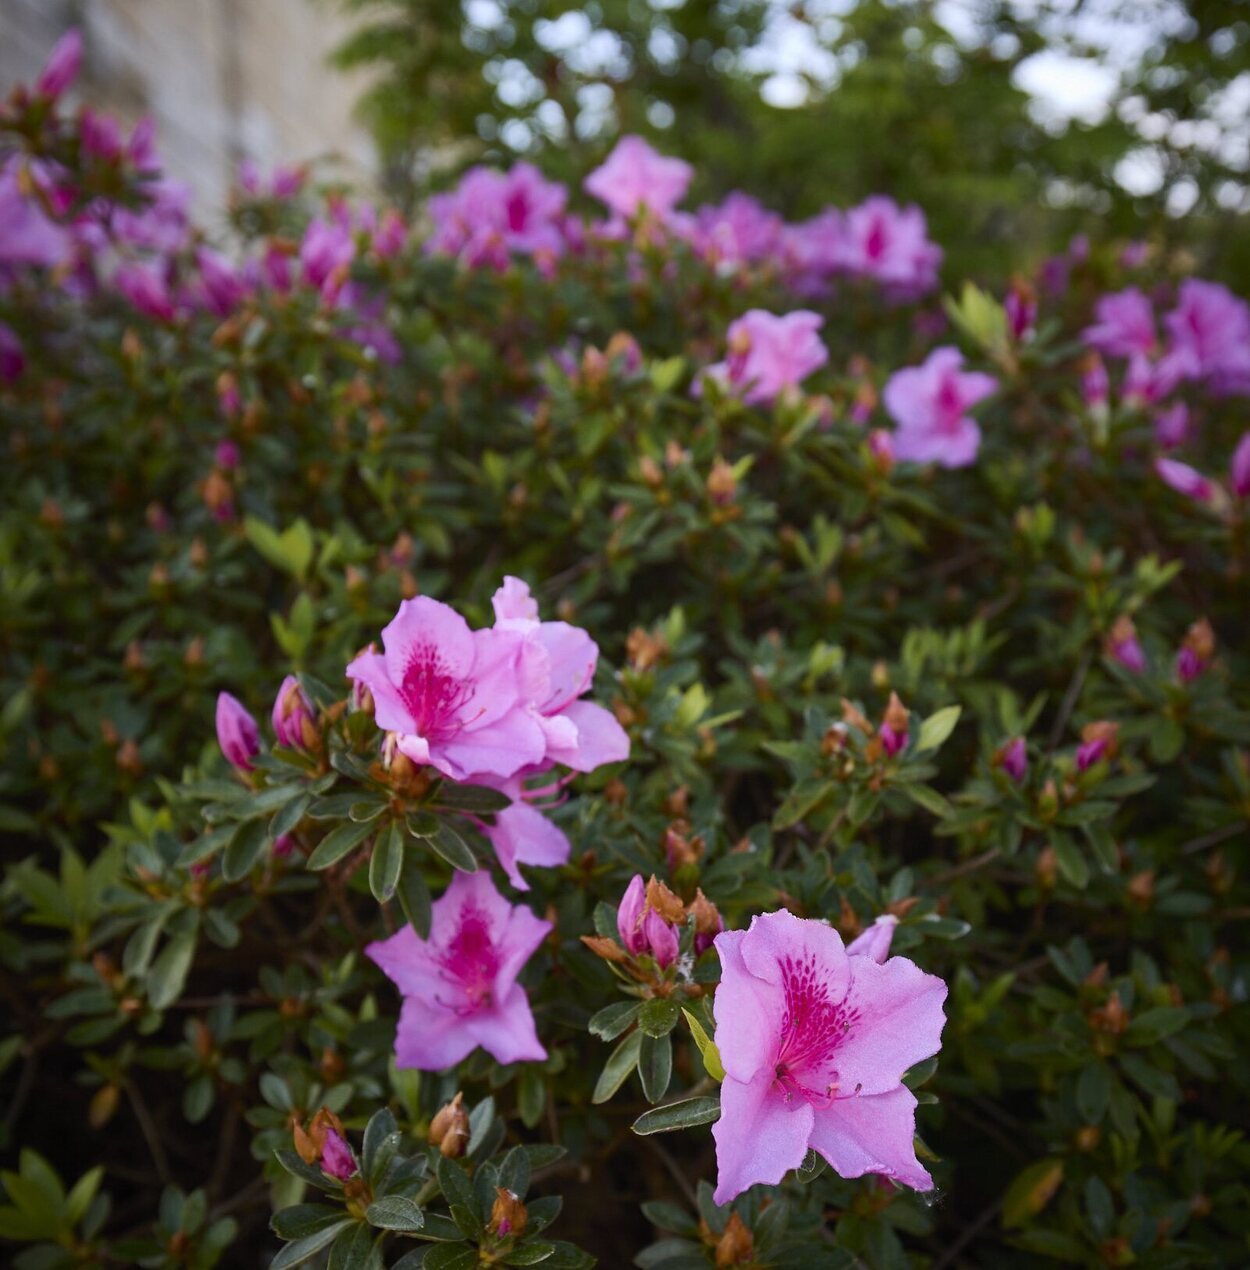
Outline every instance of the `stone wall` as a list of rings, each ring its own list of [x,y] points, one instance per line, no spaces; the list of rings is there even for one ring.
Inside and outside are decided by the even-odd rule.
[[[220,205],[241,157],[251,157],[265,172],[276,164],[326,159],[326,171],[366,182],[373,169],[372,150],[366,135],[352,122],[351,111],[362,81],[329,68],[326,58],[345,31],[345,21],[328,0],[0,0],[0,97],[17,81],[32,79],[58,35],[75,21],[83,27],[86,50],[81,96],[131,123],[147,113],[155,118],[162,152],[171,175],[190,184],[203,212]]]

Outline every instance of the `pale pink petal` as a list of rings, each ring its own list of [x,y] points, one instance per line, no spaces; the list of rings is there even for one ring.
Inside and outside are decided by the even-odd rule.
[[[886,383],[883,393],[883,402],[888,413],[901,428],[927,429],[932,425],[933,415],[931,400],[932,392],[927,374],[923,368],[913,367],[895,372]]]
[[[472,669],[472,692],[456,712],[464,728],[472,730],[492,724],[512,709],[519,699],[520,689],[518,661],[526,639],[517,631],[497,629],[474,630],[472,637],[475,656]]]
[[[898,924],[898,918],[891,914],[882,914],[875,919],[874,923],[847,946],[846,951],[849,957],[865,956],[880,964],[887,960],[895,929]]]
[[[598,657],[597,645],[584,630],[562,622],[543,622],[533,636],[547,652],[549,663],[549,685],[546,697],[537,704],[544,715],[557,713],[590,687]]]
[[[714,945],[721,961],[722,979],[713,999],[713,1011],[716,1025],[715,1038],[726,1073],[740,1081],[749,1082],[759,1073],[774,1074],[784,1010],[784,998],[777,988],[752,974],[743,959],[742,946],[746,936],[745,931],[724,931],[715,936]],[[630,889],[637,888],[637,899],[641,901],[643,890],[642,878],[636,877]]]
[[[419,650],[426,650],[440,664],[440,672],[455,680],[463,680],[469,676],[474,663],[474,646],[471,631],[464,619],[449,606],[424,596],[402,601],[396,615],[382,631],[387,673],[394,684],[402,684],[410,662]]]
[[[499,1063],[513,1063],[525,1061],[544,1061],[548,1053],[537,1037],[534,1019],[527,995],[521,987],[515,986],[508,995],[492,1009],[479,1011],[464,1020],[464,1034],[488,1052]]]
[[[402,754],[413,762],[420,765],[431,763],[431,752],[429,742],[421,736],[414,734],[398,734],[396,742],[396,746]]]
[[[546,744],[542,730],[529,712],[514,708],[501,718],[485,727],[466,729],[446,743],[438,744],[432,748],[431,761],[447,774],[458,780],[467,780],[476,773],[505,777],[511,776],[525,767],[538,764],[543,759]]]
[[[721,1116],[711,1130],[716,1143],[717,1177],[714,1202],[724,1205],[754,1184],[778,1184],[787,1172],[800,1166],[807,1151],[815,1119],[811,1105],[803,1099],[790,1100],[776,1087],[772,1072],[763,1072],[752,1082],[743,1082],[728,1074],[721,1088]]]
[[[895,957],[880,965],[868,958],[858,957],[851,960],[851,986],[845,1002],[853,1014],[850,1028],[832,1056],[841,1094],[882,1094],[899,1085],[903,1074],[912,1066],[938,1052],[945,1019],[943,1007],[948,988],[940,978],[927,974],[907,958]]]
[[[537,602],[532,598],[528,584],[508,574],[491,599],[497,625],[513,624],[520,628],[529,628],[538,621],[539,611]]]
[[[750,974],[780,988],[791,975],[813,973],[824,987],[829,1000],[837,1002],[843,998],[851,981],[849,961],[839,933],[824,922],[799,918],[785,909],[772,913],[755,916],[741,944],[742,959]]]
[[[406,924],[389,938],[366,945],[364,952],[396,986],[404,996],[418,997],[431,1004],[437,981],[437,973],[429,955],[427,943],[420,940],[411,926]]]
[[[630,743],[628,735],[611,712],[603,707],[587,701],[574,701],[564,710],[561,716],[576,726],[576,740],[573,746],[556,748],[548,744],[547,758],[579,772],[588,772],[608,763],[623,761],[629,757]]]
[[[517,801],[495,816],[495,825],[486,827],[485,832],[492,844],[500,863],[513,886],[520,891],[528,890],[529,886],[517,867],[521,863],[543,867],[555,867],[568,861],[571,849],[570,842],[563,832],[542,814],[522,801]]]
[[[869,1174],[882,1174],[921,1191],[932,1190],[933,1180],[916,1158],[914,1144],[916,1098],[907,1088],[899,1087],[875,1096],[862,1096],[835,1100],[830,1106],[817,1108],[810,1144],[840,1176],[849,1179]]]
[[[518,976],[531,956],[541,945],[552,929],[552,923],[539,918],[522,904],[511,908],[506,925],[497,936],[500,960],[493,987],[494,1000],[503,1000],[511,994]]]
[[[404,1001],[400,1013],[395,1042],[396,1063],[399,1068],[415,1068],[428,1071],[441,1071],[460,1062],[479,1044],[477,1038],[459,1024],[455,1015],[409,997]]]

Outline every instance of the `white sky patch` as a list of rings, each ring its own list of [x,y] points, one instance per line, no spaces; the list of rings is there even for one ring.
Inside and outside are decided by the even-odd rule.
[[[1119,75],[1109,67],[1092,59],[1078,58],[1056,51],[1046,50],[1030,56],[1016,67],[1013,77],[1015,83],[1033,98],[1037,113],[1046,122],[1077,121],[1090,124],[1101,122],[1106,116],[1119,82]]]

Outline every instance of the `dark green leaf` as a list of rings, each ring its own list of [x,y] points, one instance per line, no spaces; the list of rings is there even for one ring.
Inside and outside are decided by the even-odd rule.
[[[307,868],[316,871],[327,869],[338,862],[361,843],[373,830],[373,824],[348,822],[340,825],[318,844],[307,861]]]
[[[715,1097],[696,1097],[654,1108],[642,1114],[633,1124],[633,1132],[640,1135],[647,1135],[678,1130],[713,1123],[720,1118],[720,1099]]]

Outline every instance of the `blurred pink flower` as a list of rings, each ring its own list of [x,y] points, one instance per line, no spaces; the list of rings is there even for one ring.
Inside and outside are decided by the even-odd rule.
[[[661,155],[639,136],[629,135],[620,139],[603,164],[588,175],[582,187],[620,217],[633,217],[644,207],[661,218],[667,216],[684,196],[693,175],[692,167],[682,160]]]
[[[899,426],[894,438],[896,458],[903,461],[932,462],[951,468],[967,466],[975,460],[981,440],[980,428],[966,411],[995,391],[998,382],[988,374],[962,371],[963,357],[957,348],[943,347],[934,350],[921,366],[895,371],[885,386],[883,398],[887,411]]]
[[[544,1060],[548,1054],[538,1039],[526,991],[517,983],[519,972],[553,927],[524,907],[509,905],[496,889],[485,871],[455,874],[445,894],[433,906],[429,939],[422,940],[409,924],[388,939],[367,945],[366,953],[396,985],[404,997],[396,1037],[396,1059],[398,1067],[437,1071],[458,1063],[479,1045],[501,1063]]]
[[[727,331],[728,356],[726,360],[707,367],[703,374],[742,394],[743,401],[753,404],[769,405],[787,391],[799,388],[804,378],[827,362],[828,352],[818,333],[824,321],[819,314],[805,310],[796,310],[784,315],[776,315],[761,309],[752,309],[731,324]]]
[[[259,732],[255,719],[234,696],[226,692],[220,692],[216,709],[216,730],[218,742],[223,754],[231,764],[241,771],[250,771],[252,766],[251,760],[260,751]]]
[[[1215,499],[1215,487],[1213,483],[1191,466],[1182,462],[1166,458],[1158,458],[1155,462],[1156,473],[1168,486],[1177,492],[1198,502],[1209,503]]]
[[[1154,352],[1157,340],[1154,311],[1150,299],[1134,286],[1121,291],[1104,295],[1097,300],[1095,307],[1096,322],[1084,330],[1083,337],[1089,345],[1107,355],[1127,358],[1136,355],[1149,355]]]

